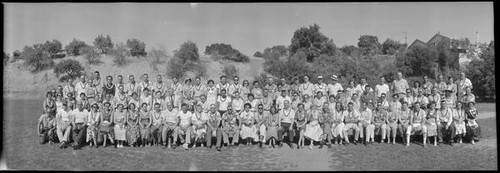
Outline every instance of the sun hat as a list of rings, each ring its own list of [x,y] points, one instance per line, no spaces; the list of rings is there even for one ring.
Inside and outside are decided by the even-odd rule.
[[[339,80],[338,79],[336,75],[332,75],[331,78],[331,79],[335,80]]]

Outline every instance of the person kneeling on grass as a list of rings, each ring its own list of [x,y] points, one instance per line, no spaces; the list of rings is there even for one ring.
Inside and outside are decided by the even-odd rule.
[[[72,128],[73,136],[73,147],[75,150],[81,148],[85,142],[86,129],[86,125],[88,121],[89,112],[83,108],[83,104],[80,100],[78,103],[77,101],[77,109],[76,109],[71,112],[72,116],[72,120],[71,122],[73,129]]]
[[[195,110],[194,114],[191,119],[193,132],[194,135],[191,137],[193,142],[193,147],[196,147],[198,143],[201,143],[201,146],[204,147],[204,143],[206,142],[207,131],[206,130],[206,124],[208,119],[206,113],[203,112],[203,108],[201,104],[197,104],[194,106]]]
[[[115,111],[113,116],[114,118],[113,123],[114,121],[114,129],[115,139],[117,142],[117,148],[122,148],[123,146],[124,141],[126,141],[126,127],[125,129],[127,115],[127,111],[124,110],[124,106],[122,103],[118,103],[117,106],[117,110]]]
[[[100,122],[99,131],[98,143],[103,143],[103,147],[106,147],[107,139],[109,139],[110,140],[112,144],[114,144],[113,129],[112,130],[113,116],[113,109],[110,107],[111,103],[109,102],[105,102],[104,105],[104,107],[101,113],[101,118]]]
[[[420,101],[419,103],[418,101],[414,103],[414,110],[411,112],[410,125],[407,130],[406,146],[408,147],[410,144],[410,135],[419,132],[423,135],[423,144],[425,148],[426,146],[427,133],[427,129],[426,126],[422,123],[424,123],[424,119],[426,115],[425,111],[421,109],[420,108]]]
[[[178,125],[178,129],[174,135],[174,142],[175,144],[177,142],[177,138],[180,138],[180,142],[183,143],[183,147],[187,150],[188,150],[188,146],[191,142],[191,136],[193,136],[194,135],[192,131],[192,118],[193,114],[192,113],[188,111],[188,105],[186,104],[182,104],[181,106],[181,110],[178,114],[180,120]],[[174,148],[177,146],[174,144],[173,147]]]
[[[48,140],[49,145],[55,142],[57,138],[55,130],[56,130],[56,120],[55,115],[50,113],[51,111],[50,107],[45,107],[47,113],[42,114],[39,119],[38,124],[38,128],[39,140],[40,144],[45,144]]]
[[[57,110],[56,118],[57,126],[56,124],[57,135],[60,142],[60,148],[66,148],[69,141],[69,136],[71,133],[71,118],[70,111],[68,107],[67,102],[62,102],[62,109]]]

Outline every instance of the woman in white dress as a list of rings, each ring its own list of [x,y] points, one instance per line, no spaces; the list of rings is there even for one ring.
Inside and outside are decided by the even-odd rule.
[[[240,134],[242,139],[245,140],[247,145],[251,145],[251,142],[256,139],[258,138],[257,133],[257,129],[255,126],[255,121],[254,112],[250,111],[251,107],[251,105],[250,103],[246,103],[244,106],[244,111],[240,113],[240,117],[241,121],[240,126],[241,131]]]
[[[321,140],[321,135],[323,134],[323,130],[322,130],[318,120],[321,114],[321,110],[316,108],[313,104],[309,113],[309,117],[308,119],[309,121],[307,125],[306,124],[306,129],[304,133],[305,138],[309,140],[310,140],[309,150],[310,148],[311,150],[313,145],[313,141],[317,142]]]
[[[126,141],[126,130],[125,125],[126,123],[127,111],[124,110],[124,106],[122,103],[118,103],[117,106],[117,111],[114,111],[114,116],[113,114],[114,122],[114,133],[115,139],[117,142],[117,148],[122,148],[123,146],[123,142]]]

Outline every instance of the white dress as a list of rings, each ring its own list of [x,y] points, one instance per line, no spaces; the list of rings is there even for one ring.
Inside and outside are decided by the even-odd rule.
[[[304,136],[309,138],[314,141],[320,141],[321,137],[322,133],[323,135],[323,129],[322,131],[321,127],[318,122],[319,112],[320,111],[314,110],[311,113],[310,121],[307,125],[306,123],[306,129],[304,133]]]
[[[242,122],[241,130],[240,135],[242,139],[251,138],[255,139],[254,140],[258,139],[257,132],[257,128],[254,123],[254,113],[250,111],[249,112],[243,111],[240,115]],[[250,124],[249,126],[246,124]]]

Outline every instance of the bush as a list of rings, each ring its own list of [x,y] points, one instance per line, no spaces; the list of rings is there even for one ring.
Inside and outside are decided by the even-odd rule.
[[[249,61],[249,57],[243,54],[239,51],[233,48],[232,47],[231,45],[222,43],[215,43],[217,44],[212,44],[208,46],[206,46],[204,54],[209,55],[215,60],[223,59],[238,62],[247,62]]]
[[[105,38],[103,35],[99,35],[94,41],[93,43],[96,48],[100,50],[102,54],[106,54],[110,52],[114,46],[114,44],[112,42],[110,35],[107,35]]]
[[[378,39],[376,36],[368,35],[361,35],[358,42],[358,46],[361,51],[362,55],[369,55],[371,56],[376,55],[381,53],[381,46],[379,42],[378,43]]]
[[[488,97],[492,97],[496,95],[495,80],[495,53],[494,44],[490,44],[489,48],[484,49],[480,55],[480,59],[475,59],[470,62],[467,67],[466,71],[466,75],[471,81],[473,86],[472,91],[475,95],[481,98]]]
[[[90,64],[99,64],[103,62],[100,59],[100,55],[98,51],[93,47],[92,46],[88,46],[86,47],[85,47],[80,50],[80,54],[84,55],[84,59],[85,58],[87,63]]]
[[[124,66],[128,64],[128,62],[126,58],[130,54],[127,49],[125,45],[122,43],[118,44],[117,44],[114,49],[110,52],[113,57],[114,57],[113,61],[114,65],[120,66]]]
[[[44,70],[51,68],[54,66],[54,62],[48,52],[43,50],[42,47],[38,46],[34,47],[35,46],[31,47],[26,46],[20,56],[21,59],[25,60],[24,65],[27,68],[33,73],[37,73]]]
[[[222,67],[222,73],[227,77],[225,78],[231,79],[235,78],[234,77],[239,75],[239,70],[232,64],[227,64]]]
[[[167,64],[167,75],[172,78],[176,77],[180,79],[184,78],[185,77],[187,72],[191,72],[196,76],[205,76],[206,74],[206,68],[203,64],[199,62],[189,61],[183,62],[184,60],[177,57],[174,57],[169,60]]]
[[[270,48],[266,48],[264,51],[263,56],[265,58],[278,58],[289,55],[288,54],[288,49],[283,45],[277,45],[279,46],[274,46]]]
[[[308,56],[304,53],[299,52],[294,55],[290,57],[288,57],[284,60],[276,58],[270,58],[265,60],[264,65],[264,70],[268,73],[276,77],[283,78],[284,78],[289,81],[294,78],[297,77],[302,77],[305,75],[309,75],[313,74],[313,70],[308,66],[306,61],[307,57]]]
[[[77,56],[81,54],[81,50],[86,47],[87,47],[86,43],[75,38],[65,47],[65,48],[69,55]]]
[[[319,31],[320,27],[316,24],[309,26],[309,28],[305,27],[302,27],[294,32],[294,34],[291,40],[291,44],[289,47],[291,56],[292,55],[298,52],[304,52],[306,56],[307,62],[311,62],[317,57],[322,54],[330,55],[334,55],[336,51],[336,47],[332,39],[325,36]]]
[[[256,52],[255,52],[253,56],[256,57],[264,58],[262,57],[265,55],[262,55],[264,54],[259,51],[258,51]]]
[[[44,51],[48,52],[52,58],[58,53],[61,52],[62,48],[62,46],[61,42],[57,40],[52,40],[54,41],[47,41],[43,44],[39,44],[40,48]],[[38,46],[37,44],[36,46]]]
[[[168,58],[167,51],[164,49],[152,49],[147,55],[147,59],[151,66],[153,67],[154,71],[158,71],[157,65],[165,63]]]
[[[61,82],[68,79],[68,78],[72,78],[73,79],[80,76],[83,73],[84,69],[82,65],[76,60],[70,59],[65,59],[67,60],[63,60],[56,65],[54,69],[54,72],[56,75],[58,77],[63,74],[65,75],[61,78],[60,79]]]
[[[174,51],[174,56],[182,60],[184,64],[187,60],[191,61],[199,61],[199,56],[198,49],[195,43],[190,41],[186,41],[188,42],[183,43],[178,50]]]
[[[388,38],[382,44],[382,53],[385,54],[390,55],[394,55],[399,52],[401,52],[405,49],[407,45],[406,44],[402,44],[398,41],[393,40]]]
[[[139,57],[140,56],[146,56],[146,50],[145,52],[146,45],[145,43],[137,39],[128,39],[126,43],[127,47],[131,50],[130,51],[131,56]]]

